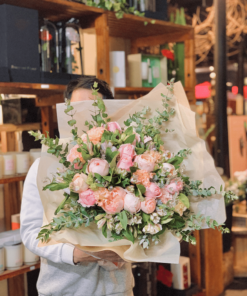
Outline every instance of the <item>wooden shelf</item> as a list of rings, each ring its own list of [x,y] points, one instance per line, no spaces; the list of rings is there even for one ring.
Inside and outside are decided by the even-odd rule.
[[[12,82],[0,82],[0,93],[7,94],[30,94],[44,96],[49,96],[55,94],[63,94],[66,88],[66,86],[65,85],[41,84],[30,83]]]
[[[26,174],[19,174],[17,175],[3,176],[0,180],[0,184],[5,184],[15,182],[24,181],[26,177]]]
[[[46,18],[52,21],[56,21],[67,20],[72,17],[77,18],[89,16],[89,17],[96,16],[104,12],[104,10],[97,8],[84,5],[86,4],[78,3],[66,0],[24,0],[20,1],[12,0],[0,0],[0,4],[8,4],[38,10],[39,12],[39,17]]]
[[[41,123],[27,123],[25,124],[16,125],[12,124],[4,124],[0,125],[0,132],[13,132],[22,131],[37,130],[41,130]]]
[[[123,88],[119,87],[117,87],[114,89],[116,94],[135,94],[133,93],[139,94],[137,93],[142,94],[146,94],[150,92],[153,88],[151,87],[127,87]],[[185,88],[185,92],[187,92],[192,91],[192,89]]]
[[[19,268],[20,269],[12,270],[7,270],[0,274],[0,281],[8,279],[16,276],[19,275],[35,270],[40,268],[40,262],[37,263],[33,265],[25,265]]]

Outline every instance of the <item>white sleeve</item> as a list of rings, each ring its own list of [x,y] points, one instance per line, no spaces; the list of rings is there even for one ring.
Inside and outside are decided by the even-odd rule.
[[[65,263],[69,264],[74,265],[73,258],[73,254],[74,246],[69,244],[62,243],[50,246],[44,247],[37,247],[39,241],[37,237],[43,222],[43,208],[36,182],[38,168],[40,159],[37,159],[31,167],[29,171],[25,180],[24,185],[23,195],[21,207],[21,213],[20,217],[21,221],[21,227],[20,232],[23,243],[30,251],[39,256],[47,259],[56,263]]]

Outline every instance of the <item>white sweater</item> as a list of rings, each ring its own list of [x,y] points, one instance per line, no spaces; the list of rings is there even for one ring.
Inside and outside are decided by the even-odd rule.
[[[39,277],[37,284],[37,288],[40,296],[103,296],[107,295],[118,296],[132,296],[133,278],[131,268],[131,264],[125,263],[122,267],[112,271],[108,271],[97,263],[87,263],[76,267],[73,262],[73,254],[74,246],[62,243],[45,247],[37,247],[38,241],[36,238],[42,225],[43,217],[43,208],[36,182],[39,163],[39,158],[32,166],[29,171],[25,181],[21,209],[21,237],[24,244],[30,251],[41,257],[41,265]]]

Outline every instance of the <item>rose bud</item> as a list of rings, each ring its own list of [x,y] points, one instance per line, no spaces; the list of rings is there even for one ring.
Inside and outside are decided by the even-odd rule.
[[[135,147],[133,145],[129,144],[124,144],[120,146],[118,150],[120,153],[120,158],[124,157],[128,157],[134,159],[132,158],[136,155],[135,151]]]
[[[96,173],[102,176],[107,176],[109,172],[109,164],[106,160],[98,158],[92,158],[88,163],[87,169],[87,173]]]
[[[139,198],[133,194],[131,193],[127,193],[124,199],[124,209],[132,214],[134,214],[140,211],[141,206],[141,202]]]
[[[68,155],[67,156],[67,161],[71,163],[73,163],[77,158],[80,159],[81,163],[84,164],[85,162],[85,160],[83,158],[81,153],[76,150],[79,148],[79,145],[75,145],[70,151]],[[83,166],[78,166],[78,164],[74,164],[74,168],[77,169],[81,169],[82,167]]]
[[[122,131],[120,125],[116,122],[111,122],[107,123],[107,130],[113,132],[115,132],[117,130],[121,133]]]
[[[130,171],[130,167],[132,167],[134,163],[133,162],[131,157],[123,157],[118,161],[117,166],[118,168],[123,169],[129,171]]]
[[[153,213],[156,207],[156,200],[152,198],[148,198],[150,199],[147,199],[143,202],[141,202],[141,210],[146,213],[149,214]]]
[[[79,193],[87,190],[88,188],[88,186],[86,182],[87,180],[87,175],[86,175],[82,173],[80,174],[75,174],[75,175],[72,180],[72,181],[69,186],[70,190],[74,192]]]

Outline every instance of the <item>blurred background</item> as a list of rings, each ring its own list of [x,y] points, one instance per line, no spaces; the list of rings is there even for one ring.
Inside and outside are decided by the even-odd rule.
[[[39,272],[39,257],[27,250],[20,242],[20,211],[23,183],[29,168],[36,158],[40,157],[41,145],[30,137],[27,130],[38,130],[53,137],[59,136],[56,111],[56,104],[64,101],[64,92],[69,81],[82,76],[92,76],[104,80],[110,84],[115,99],[134,100],[144,96],[160,83],[166,84],[172,78],[182,83],[191,108],[195,113],[198,136],[205,140],[209,152],[215,160],[215,164],[226,185],[226,189],[232,190],[239,199],[226,205],[226,225],[232,233],[222,235],[216,230],[205,230],[193,233],[198,241],[196,247],[182,242],[180,263],[176,265],[154,263],[132,264],[135,281],[134,296],[184,295],[216,296],[220,295],[233,296],[247,295],[247,80],[247,0],[112,0],[110,7],[105,1],[61,0],[0,0],[0,193],[0,296],[37,296],[36,283]]]

